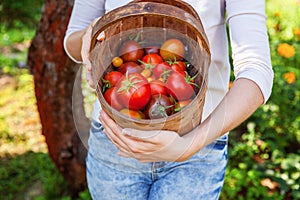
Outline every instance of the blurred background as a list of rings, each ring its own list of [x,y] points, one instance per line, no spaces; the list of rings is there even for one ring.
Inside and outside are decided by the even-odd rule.
[[[300,0],[267,0],[267,22],[273,66],[275,73],[273,92],[268,102],[257,110],[247,121],[231,132],[229,144],[229,161],[223,191],[220,199],[224,200],[239,199],[262,199],[279,200],[300,199],[300,58]],[[55,165],[49,155],[47,145],[44,138],[34,90],[34,78],[29,69],[27,62],[28,50],[35,35],[44,7],[44,0],[0,0],[0,151],[0,199],[33,199],[37,200],[50,199],[90,199],[89,193],[86,189],[81,191],[75,198],[71,193],[67,182]]]

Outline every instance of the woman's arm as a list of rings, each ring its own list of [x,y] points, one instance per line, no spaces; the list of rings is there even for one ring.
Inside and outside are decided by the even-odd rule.
[[[228,15],[227,21],[229,27],[233,62],[235,79],[246,78],[251,80],[257,84],[263,95],[265,103],[267,101],[271,93],[273,82],[273,78],[274,74],[272,68],[270,55],[269,40],[267,32],[265,10],[265,0],[260,0],[254,1],[250,4],[248,0],[226,0],[226,7]]]
[[[70,34],[66,40],[65,47],[66,52],[68,52],[69,56],[70,57],[71,57],[76,61],[82,61],[81,51],[82,45],[82,38],[86,32],[87,29],[85,29],[83,30],[77,31]]]
[[[105,0],[91,0],[87,1],[81,0],[75,0],[74,4],[73,9],[64,40],[64,49],[67,54],[74,62],[78,63],[82,63],[86,69],[86,78],[89,84],[92,88],[96,88],[91,74],[92,69],[91,64],[88,58],[91,39],[92,29],[93,24],[97,21],[98,18],[104,15],[105,9],[104,10],[105,4]]]
[[[227,20],[229,27],[232,51],[233,63],[236,80],[233,86],[222,101],[215,110],[197,129],[201,132],[206,132],[208,133],[206,145],[219,136],[231,130],[248,118],[261,104],[267,101],[271,93],[273,81],[273,72],[271,64],[269,44],[266,26],[265,5],[265,1],[256,1],[250,4],[247,0],[226,0],[226,7],[228,15]]]
[[[234,83],[232,87],[220,103],[216,108],[202,124],[192,131],[187,137],[193,138],[194,142],[190,150],[189,156],[201,149],[202,147],[207,145],[222,135],[238,126],[241,123],[247,119],[259,106],[263,104],[264,98],[260,89],[256,83],[255,84],[252,80],[241,78]]]
[[[75,0],[71,16],[66,33],[64,40],[64,47],[66,52],[70,58],[74,61],[78,63],[82,62],[81,52],[82,48],[82,37],[84,36],[90,25],[95,19],[105,14],[105,0],[91,0],[87,1],[81,0]]]

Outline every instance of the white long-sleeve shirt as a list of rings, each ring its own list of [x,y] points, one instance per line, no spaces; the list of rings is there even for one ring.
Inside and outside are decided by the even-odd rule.
[[[271,93],[273,81],[273,73],[270,56],[270,52],[266,25],[265,4],[265,0],[254,0],[250,2],[247,0],[184,0],[188,3],[196,10],[200,17],[205,31],[208,38],[211,54],[211,65],[209,69],[208,80],[208,88],[203,113],[203,118],[207,117],[219,103],[226,93],[228,89],[231,68],[229,62],[228,41],[226,29],[226,23],[228,23],[232,52],[234,74],[236,79],[241,78],[246,78],[251,80],[258,85],[264,97],[264,101],[267,101]],[[129,0],[75,0],[73,11],[71,17],[66,34],[65,39],[73,32],[85,29],[94,19],[120,6],[122,6],[130,2]],[[96,120],[98,118],[100,107],[98,100],[95,105],[93,115]]]

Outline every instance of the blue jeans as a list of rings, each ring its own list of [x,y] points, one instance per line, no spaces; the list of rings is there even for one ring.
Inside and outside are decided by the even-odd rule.
[[[133,158],[124,158],[117,155],[118,150],[111,142],[103,132],[102,126],[99,122],[93,121],[92,123],[87,160],[87,180],[90,193],[93,199],[98,200],[176,200],[184,199],[195,200],[211,200],[218,199],[222,188],[227,161],[227,142],[228,136],[224,135],[212,143],[208,145],[188,160],[184,162],[164,162],[142,163]]]

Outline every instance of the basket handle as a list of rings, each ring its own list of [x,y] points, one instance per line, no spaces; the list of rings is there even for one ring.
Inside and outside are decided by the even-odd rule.
[[[92,37],[90,49],[90,53],[93,50],[97,42],[97,38],[99,34],[105,30],[111,25],[126,18],[134,16],[159,16],[171,18],[174,20],[187,25],[200,36],[201,41],[203,46],[210,56],[209,44],[208,46],[208,40],[205,34],[203,26],[200,19],[196,19],[194,16],[188,13],[177,7],[172,6],[170,9],[170,5],[158,3],[141,2],[139,3],[130,3],[124,6],[118,8],[113,11],[106,14],[96,22],[92,32]],[[160,12],[156,11],[160,9]]]

